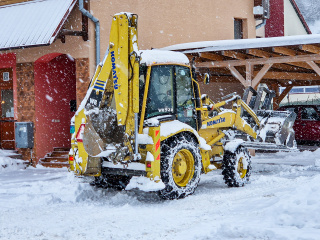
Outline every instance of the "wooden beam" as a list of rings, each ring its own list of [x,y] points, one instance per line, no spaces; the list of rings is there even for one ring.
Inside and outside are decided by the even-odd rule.
[[[294,56],[298,55],[296,51],[295,50],[284,47],[273,47],[272,50],[274,52],[289,56]]]
[[[305,80],[299,81],[281,81],[269,79],[264,79],[260,82],[268,85],[269,84],[277,84],[282,87],[295,86],[316,86],[320,85],[320,81],[309,81]]]
[[[247,52],[249,54],[258,57],[265,58],[269,58],[273,57],[273,54],[259,49],[248,49]],[[294,69],[296,66],[287,65],[283,64],[273,64],[273,66],[271,67],[286,71],[295,71],[295,69]]]
[[[198,71],[199,72],[203,74],[208,73],[210,73],[210,75],[219,75],[223,76],[226,75],[230,75],[230,71],[226,68],[215,68],[211,69],[205,68],[200,68],[202,69],[197,69]]]
[[[222,61],[225,59],[222,56],[214,53],[202,52],[203,53],[199,53],[199,57],[215,61]]]
[[[244,79],[244,78],[235,67],[232,66],[228,67],[228,68],[233,76],[241,82],[244,86],[248,86],[247,81],[246,83],[246,79]]]
[[[268,58],[272,57],[272,54],[268,52],[262,51],[264,50],[256,49],[248,49],[246,52],[251,55],[260,57],[264,58]]]
[[[249,57],[245,54],[239,52],[228,50],[224,50],[223,52],[222,50],[222,55],[224,55],[224,56],[232,58],[237,59],[243,60],[248,58]]]
[[[301,81],[305,80],[312,81],[318,81],[320,80],[320,76],[316,75],[318,74],[306,73],[295,73],[281,72],[277,72],[269,71],[264,75],[264,79],[282,80]],[[259,73],[254,72],[257,74]]]
[[[281,55],[274,53],[270,53],[262,50],[256,49],[252,49],[256,51],[248,51],[249,53],[255,56],[266,58],[282,57],[281,56]],[[287,48],[281,47],[274,47],[273,50],[277,51],[282,54],[289,56],[296,56],[296,51]],[[297,67],[303,68],[306,69],[312,69],[305,63],[291,63],[289,62],[285,64],[288,64]]]
[[[275,57],[264,59],[256,59],[236,60],[232,60],[222,61],[197,63],[196,67],[201,68],[223,67],[238,66],[245,66],[248,62],[248,64],[257,65],[261,65],[279,63],[284,63],[289,64],[301,62],[320,60],[320,54],[314,54],[310,55],[291,56],[279,57]]]
[[[284,54],[282,55],[292,56],[301,55],[301,53],[292,49],[291,49],[284,47],[273,47],[273,51],[277,53]],[[299,65],[296,65],[296,66],[308,69],[310,69],[308,65],[305,63],[299,63]]]
[[[319,47],[312,45],[300,45],[299,49],[305,51],[310,52],[316,54],[320,54],[320,47]]]
[[[274,69],[290,72],[312,72],[312,70],[301,68],[294,65],[288,64],[273,64],[272,68]]]
[[[227,82],[231,83],[238,82],[240,81],[236,78],[232,76],[211,76],[210,78],[210,82]]]
[[[307,64],[311,66],[314,71],[320,76],[320,68],[319,67],[315,62],[311,61],[307,61]]]
[[[251,84],[251,86],[255,89],[256,89],[262,79],[269,70],[271,68],[272,64],[268,64],[264,65],[262,69],[257,73]]]
[[[190,63],[192,60],[193,58],[194,60],[194,64],[196,64],[203,63],[202,59],[203,61],[203,59],[199,57],[193,57],[189,58]]]
[[[253,76],[254,66],[250,64],[246,64],[246,71],[245,69],[246,77],[246,82],[248,85],[252,85],[251,84]]]
[[[249,54],[257,57],[266,58],[270,58],[274,56],[275,56],[275,54],[258,49],[248,49],[247,52]],[[273,68],[275,68],[286,71],[297,71],[300,70],[295,68],[297,67],[296,65],[278,64],[273,64]],[[277,56],[279,56],[278,54]]]
[[[293,87],[292,84],[291,86],[287,86],[284,90],[280,95],[278,99],[279,101],[280,104],[283,99],[290,91]]]

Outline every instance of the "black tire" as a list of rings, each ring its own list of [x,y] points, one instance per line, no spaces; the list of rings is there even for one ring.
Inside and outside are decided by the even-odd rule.
[[[248,151],[245,147],[241,146],[239,146],[236,150],[235,152],[225,151],[223,159],[222,172],[223,178],[226,184],[230,187],[243,187],[247,182],[248,184],[251,173],[251,158]]]
[[[201,168],[202,166],[200,153],[198,145],[194,138],[189,135],[185,134],[183,135],[176,136],[164,141],[161,145],[161,181],[165,184],[165,188],[159,192],[160,197],[164,199],[176,199],[183,198],[193,193],[197,187],[200,179]]]

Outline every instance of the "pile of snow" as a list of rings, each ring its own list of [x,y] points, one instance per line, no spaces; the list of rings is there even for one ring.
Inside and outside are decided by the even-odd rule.
[[[6,171],[12,171],[25,168],[25,164],[24,166],[25,161],[8,157],[10,156],[14,156],[14,153],[10,151],[4,150],[0,150],[0,173]]]
[[[161,190],[165,188],[165,186],[163,182],[159,179],[158,178],[158,182],[153,181],[145,177],[132,177],[129,184],[127,185],[126,190],[131,190],[135,188],[139,189],[142,191],[148,192]]]

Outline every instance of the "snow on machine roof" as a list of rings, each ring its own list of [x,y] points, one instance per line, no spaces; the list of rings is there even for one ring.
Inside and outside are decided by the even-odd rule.
[[[141,63],[145,63],[146,65],[159,64],[167,63],[180,64],[189,65],[189,60],[186,56],[185,54],[178,52],[159,50],[142,50],[140,51],[141,55]]]

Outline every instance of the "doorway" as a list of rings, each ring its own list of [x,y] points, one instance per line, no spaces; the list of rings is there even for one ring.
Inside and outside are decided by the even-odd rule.
[[[74,106],[76,97],[76,68],[74,59],[70,55],[56,53],[52,53],[44,56],[37,60],[34,65],[35,83],[35,114],[36,118],[35,125],[36,130],[35,134],[36,144],[36,158],[39,159],[44,157],[48,153],[52,151],[54,147],[59,147],[70,148],[70,122],[75,110]]]
[[[0,112],[0,147],[3,149],[15,149],[14,123],[14,115],[13,80],[13,68],[0,68],[0,99],[1,103]]]

